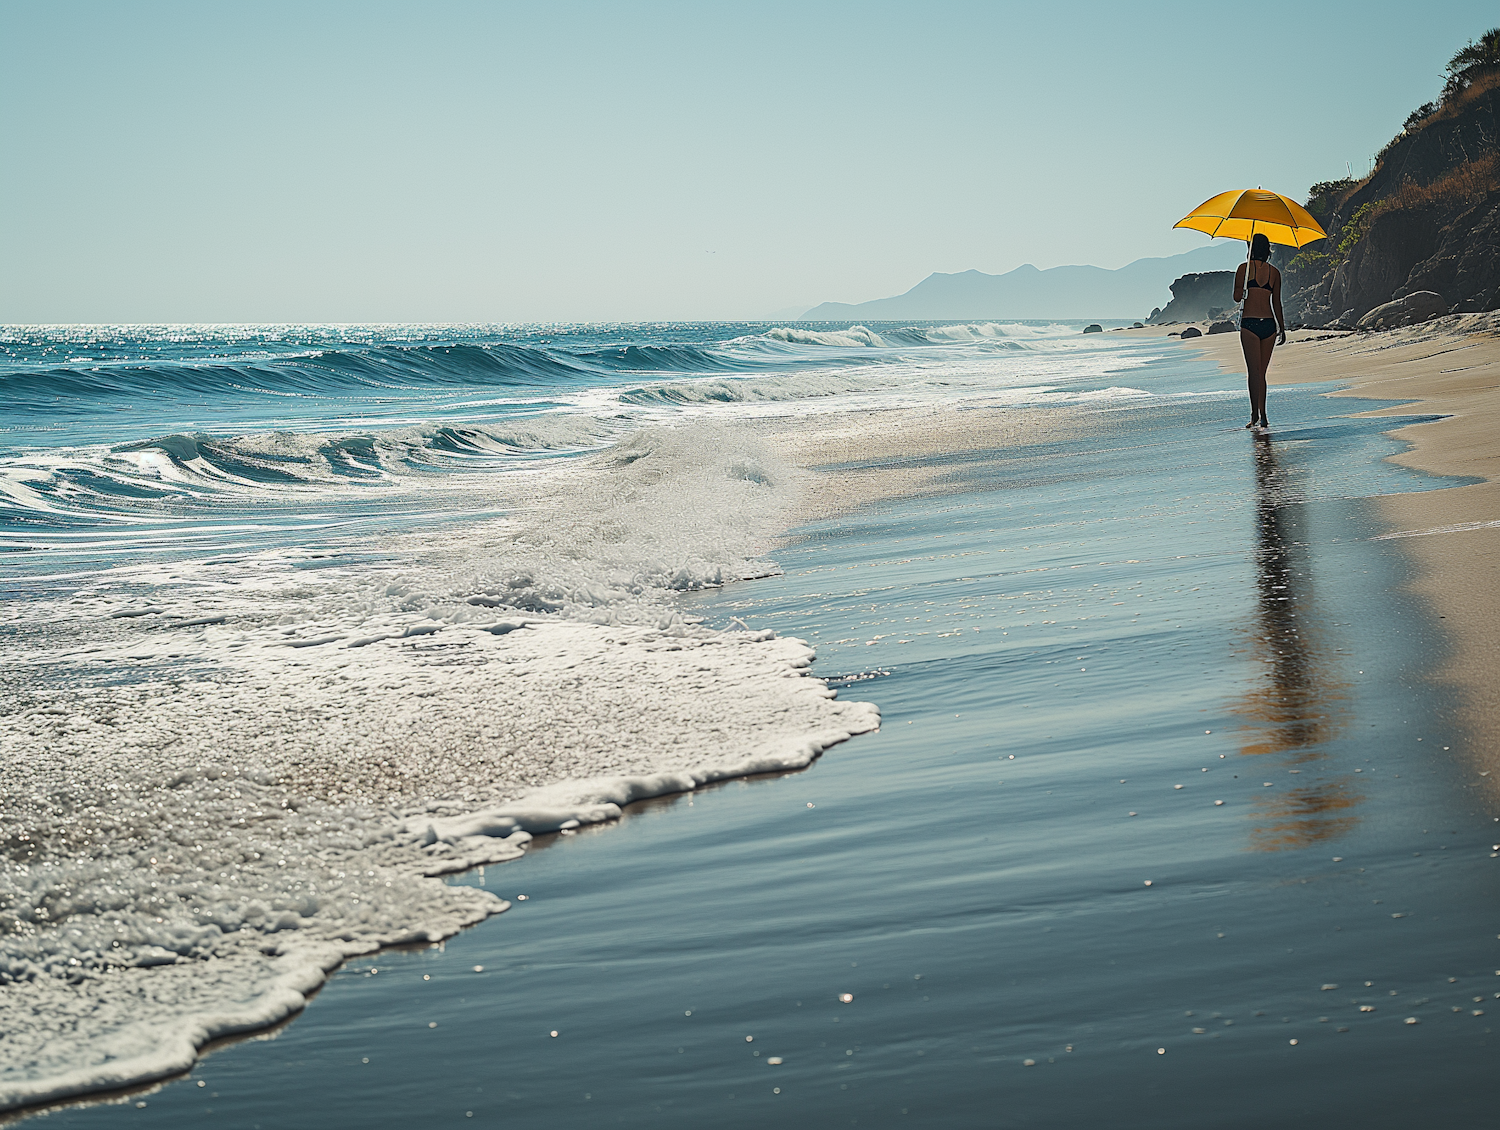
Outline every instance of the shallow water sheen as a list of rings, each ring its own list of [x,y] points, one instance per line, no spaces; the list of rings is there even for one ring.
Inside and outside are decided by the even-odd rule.
[[[885,505],[804,531],[776,556],[787,573],[699,599],[693,609],[722,625],[731,615],[818,643],[817,671],[882,707],[883,730],[835,749],[804,774],[738,783],[643,808],[615,826],[535,845],[529,859],[463,878],[523,902],[436,950],[383,954],[340,973],[301,1018],[272,1038],[211,1055],[190,1079],[144,1096],[153,1126],[388,1125],[396,1120],[537,1127],[580,1117],[623,1126],[1043,1126],[1482,1125],[1495,1102],[1493,1019],[1500,1017],[1493,815],[1442,697],[1426,679],[1442,644],[1402,589],[1402,564],[1357,496],[1440,485],[1378,460],[1395,448],[1373,421],[1331,420],[1257,439],[1224,424],[1220,403],[1097,413],[1090,443],[966,456],[951,467],[952,493]],[[1282,416],[1322,421],[1333,406],[1306,393],[1277,393]],[[102,1107],[56,1111],[63,1125],[107,1125],[133,1114]]]

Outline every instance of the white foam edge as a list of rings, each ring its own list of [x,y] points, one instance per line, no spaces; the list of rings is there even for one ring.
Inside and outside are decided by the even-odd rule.
[[[851,728],[828,729],[757,752],[733,764],[641,775],[567,779],[528,794],[518,801],[460,816],[440,819],[421,816],[405,819],[400,831],[431,849],[444,845],[461,853],[424,871],[429,876],[464,870],[495,859],[489,858],[499,847],[514,845],[517,849],[534,835],[619,819],[625,806],[641,800],[688,792],[719,781],[758,774],[803,769],[830,747],[879,727],[879,707],[869,703],[848,703]]]
[[[519,858],[533,835],[619,819],[624,806],[640,800],[687,792],[722,780],[805,768],[830,747],[880,727],[880,709],[872,703],[843,703],[849,727],[820,730],[800,738],[769,745],[734,763],[644,775],[565,780],[535,791],[510,804],[447,819],[407,818],[400,830],[415,839],[462,848],[463,855],[437,860],[422,873],[434,877]],[[10,1111],[149,1084],[189,1072],[203,1047],[214,1040],[268,1029],[305,1007],[308,999],[347,959],[394,945],[437,942],[512,906],[488,892],[475,890],[476,906],[446,930],[417,927],[405,935],[341,946],[292,944],[278,954],[290,967],[241,1011],[183,1015],[152,1053],[0,1088],[0,1111]]]
[[[201,1048],[214,1040],[248,1034],[274,1026],[305,1007],[309,996],[326,982],[330,974],[350,958],[388,946],[436,941],[505,910],[512,905],[491,895],[495,906],[480,905],[468,919],[444,934],[417,929],[408,936],[340,947],[324,945],[292,948],[280,955],[290,966],[241,1010],[190,1014],[180,1018],[170,1033],[162,1037],[152,1052],[0,1088],[0,1113],[150,1084],[188,1072],[197,1061]]]

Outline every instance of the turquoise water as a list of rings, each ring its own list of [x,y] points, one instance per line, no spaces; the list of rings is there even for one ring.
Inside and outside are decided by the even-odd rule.
[[[833,749],[805,773],[743,781],[631,809],[619,824],[536,841],[527,859],[458,878],[515,899],[511,910],[436,947],[382,954],[346,965],[300,1017],[265,1040],[226,1046],[181,1080],[114,1106],[55,1110],[62,1124],[378,1126],[409,1121],[534,1127],[577,1117],[626,1126],[1037,1126],[1482,1125],[1495,1102],[1493,1020],[1500,1008],[1492,847],[1496,826],[1444,696],[1427,678],[1442,657],[1443,638],[1404,590],[1405,565],[1379,533],[1367,496],[1444,485],[1380,460],[1398,445],[1309,390],[1275,390],[1272,415],[1291,423],[1259,438],[1237,428],[1239,405],[1205,398],[1086,410],[1083,440],[936,460],[949,489],[801,529],[775,555],[785,574],[681,599],[716,627],[736,618],[817,644],[815,673],[882,708],[882,730]]]

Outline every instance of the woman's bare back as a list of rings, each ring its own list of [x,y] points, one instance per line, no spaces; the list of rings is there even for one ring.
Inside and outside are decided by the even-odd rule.
[[[1248,265],[1252,269],[1247,280],[1246,265],[1242,264],[1237,271],[1235,283],[1235,297],[1237,302],[1243,295],[1243,316],[1253,318],[1273,318],[1272,294],[1280,289],[1281,277],[1278,269],[1263,261],[1251,260]]]

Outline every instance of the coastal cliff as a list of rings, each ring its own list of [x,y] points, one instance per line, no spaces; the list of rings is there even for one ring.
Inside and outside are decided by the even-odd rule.
[[[1297,253],[1278,247],[1273,260],[1283,271],[1286,316],[1293,323],[1353,325],[1374,308],[1419,292],[1435,292],[1450,312],[1477,312],[1500,308],[1500,87],[1499,28],[1458,53],[1449,66],[1449,82],[1442,98],[1415,110],[1397,136],[1379,153],[1373,172],[1362,181],[1342,180],[1313,185],[1307,206],[1329,235]]]

